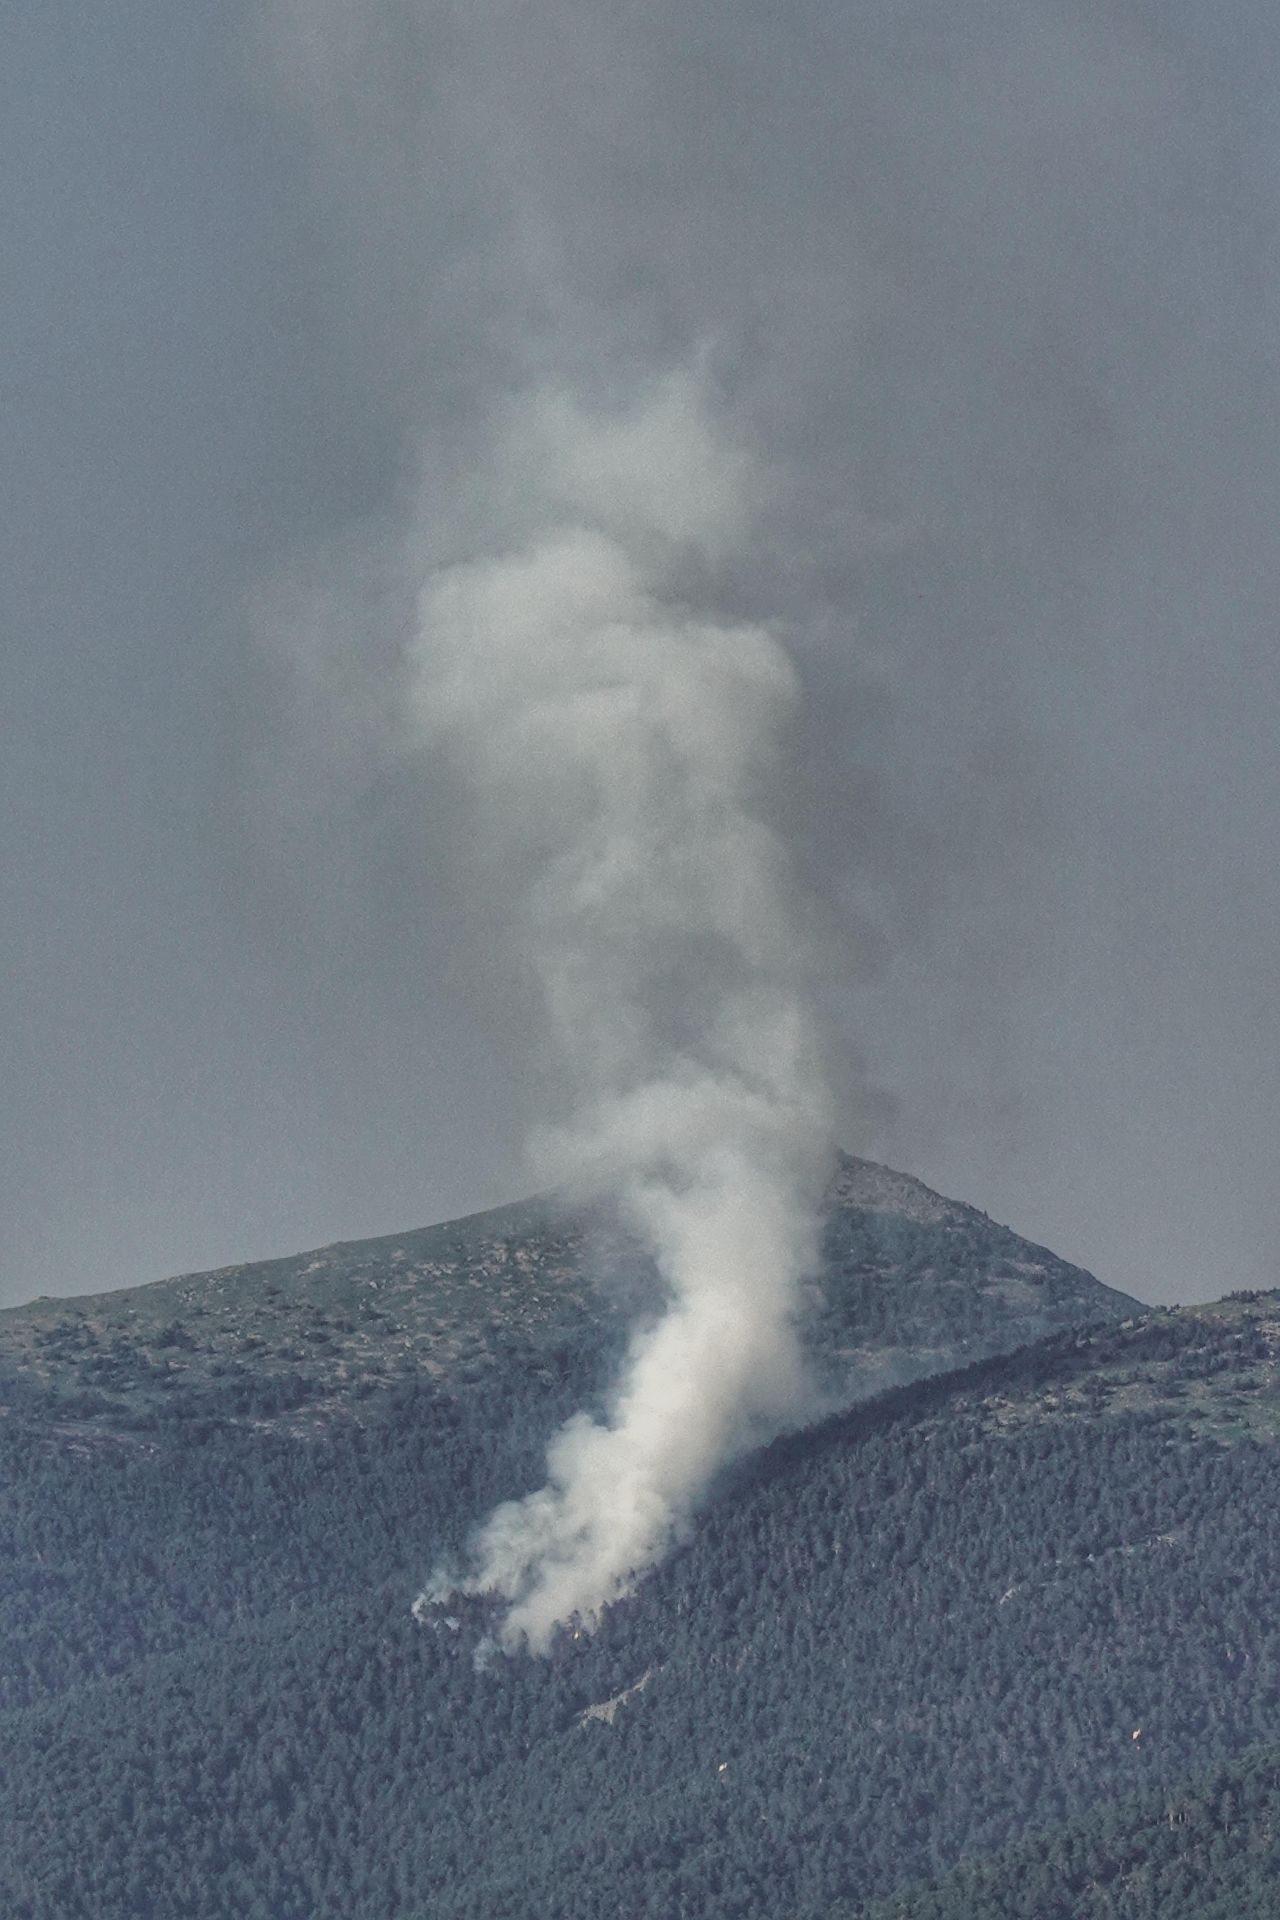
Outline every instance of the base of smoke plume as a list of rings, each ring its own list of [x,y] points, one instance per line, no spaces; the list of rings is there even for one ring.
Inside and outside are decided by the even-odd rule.
[[[709,586],[724,557],[750,543],[759,478],[696,376],[672,377],[622,405],[587,410],[572,395],[533,391],[512,409],[476,475],[479,520],[457,559],[422,543],[413,701],[423,739],[450,753],[474,797],[476,836],[510,891],[512,936],[541,988],[546,1042],[569,1092],[570,1121],[554,1131],[558,1172],[587,1170],[616,1194],[668,1297],[658,1321],[637,1334],[605,1420],[576,1415],[550,1441],[545,1485],[495,1511],[475,1538],[469,1572],[449,1590],[503,1595],[502,1645],[543,1653],[569,1620],[580,1633],[665,1555],[725,1462],[797,1413],[802,1372],[795,1328],[799,1281],[816,1256],[817,1199],[829,1154],[829,1102],[784,845],[771,825],[767,797],[784,778],[784,745],[801,691],[793,663],[774,629],[728,616]],[[689,606],[679,585],[691,546],[707,563],[707,604]],[[493,514],[494,486],[516,478],[510,512]]]
[[[850,1398],[806,1375],[803,1382],[804,1398],[796,1402],[786,1418],[756,1421],[742,1431],[738,1442],[722,1459],[714,1476],[688,1515],[673,1520],[650,1560],[618,1577],[608,1598],[596,1606],[575,1609],[544,1632],[531,1633],[511,1622],[523,1596],[481,1583],[457,1561],[439,1566],[413,1601],[409,1612],[420,1627],[435,1633],[477,1635],[471,1656],[478,1670],[486,1670],[501,1657],[553,1658],[584,1637],[595,1633],[612,1608],[627,1602],[673,1553],[690,1542],[700,1515],[732,1486],[746,1459],[784,1434],[811,1426],[849,1408]],[[855,1400],[871,1398],[891,1382],[878,1374],[852,1395]],[[521,1501],[507,1503],[513,1513],[518,1512]]]
[[[581,1639],[596,1632],[609,1610],[631,1598],[640,1584],[656,1568],[648,1568],[621,1582],[615,1598],[588,1613],[575,1613],[544,1636],[533,1639],[524,1631],[511,1632],[507,1620],[511,1599],[491,1588],[479,1591],[459,1583],[465,1578],[459,1573],[435,1576],[411,1604],[410,1614],[421,1629],[446,1636],[478,1634],[470,1656],[478,1671],[487,1670],[501,1658],[527,1657],[553,1659]],[[671,1546],[682,1544],[689,1534],[685,1528]]]
[[[556,1629],[544,1643],[534,1646],[526,1636],[510,1636],[505,1630],[505,1616],[510,1600],[492,1588],[480,1592],[459,1583],[461,1574],[436,1576],[413,1602],[409,1613],[422,1629],[448,1637],[477,1635],[470,1655],[478,1671],[491,1667],[499,1658],[531,1654],[550,1658],[598,1628],[606,1608],[588,1616],[574,1615]],[[618,1599],[628,1598],[642,1577],[638,1574]]]

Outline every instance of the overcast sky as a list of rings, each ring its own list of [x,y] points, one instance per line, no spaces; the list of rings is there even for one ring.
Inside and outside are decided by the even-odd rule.
[[[1185,1300],[1277,1281],[1280,636],[1277,15],[1260,0],[892,0],[857,8],[835,0],[584,0],[163,5],[50,0],[10,22],[0,83],[3,249],[2,627],[0,1300],[87,1291],[409,1226],[513,1197],[538,1086],[518,978],[495,954],[503,903],[481,896],[444,774],[395,742],[403,616],[377,559],[412,486],[441,501],[495,397],[549,377],[598,400],[696,362],[775,486],[766,534],[721,591],[789,636],[809,704],[783,804],[801,872],[819,897],[845,1145],[910,1170],[1150,1299]]]

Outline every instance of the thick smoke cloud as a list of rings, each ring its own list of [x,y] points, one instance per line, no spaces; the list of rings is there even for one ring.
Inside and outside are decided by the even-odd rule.
[[[814,4],[762,47],[727,8],[591,7],[294,9],[279,16],[289,78],[353,207],[350,256],[366,284],[382,282],[381,392],[414,462],[406,683],[439,793],[468,784],[479,848],[468,871],[509,907],[492,924],[538,985],[528,1025],[548,1042],[528,1074],[529,1108],[568,1114],[543,1165],[561,1181],[594,1166],[657,1253],[673,1299],[668,1317],[639,1338],[607,1422],[574,1421],[552,1446],[546,1489],[495,1516],[478,1545],[474,1580],[509,1597],[508,1636],[542,1646],[555,1620],[595,1611],[656,1555],[750,1423],[780,1418],[797,1392],[789,1319],[829,1114],[778,832],[793,837],[826,903],[825,940],[844,955],[835,1009],[856,1032],[879,953],[955,948],[955,963],[910,1017],[939,1036],[916,1106],[938,1112],[937,1150],[961,1133],[1016,1134],[1021,1123],[1013,996],[1053,972],[1053,916],[1070,914],[1074,780],[1026,660],[1064,647],[1054,702],[1100,681],[1132,612],[1096,582],[1114,560],[1114,523],[1141,524],[1144,463],[1166,432],[1148,368],[1195,355],[1186,273],[1211,236],[1194,230],[1190,263],[1160,241],[1186,175],[1179,74],[1141,21],[984,0],[958,20],[929,6],[872,18],[851,47],[842,11]],[[945,1061],[958,1029],[998,1034],[982,1117],[948,1105]],[[824,722],[789,761],[777,749],[799,675],[823,686]],[[1040,862],[1066,876],[1056,891],[1016,884]],[[1064,982],[1046,1025],[1068,1029],[1074,990]],[[892,1104],[860,1106],[892,1138]],[[771,636],[786,627],[796,669]]]
[[[508,406],[569,394],[586,420],[615,419],[676,369],[697,378],[723,446],[751,449],[769,483],[744,547],[674,560],[680,603],[721,624],[782,632],[804,691],[802,737],[774,817],[818,900],[826,1012],[843,1034],[838,1136],[982,1205],[1119,1284],[1165,1300],[1272,1282],[1280,1056],[1267,1042],[1280,920],[1273,720],[1279,704],[1276,13],[1256,0],[907,0],[891,7],[745,1],[225,0],[194,10],[123,0],[72,35],[59,9],[27,8],[0,81],[9,172],[23,184],[7,237],[11,382],[0,599],[6,719],[0,897],[8,944],[0,1039],[15,1097],[0,1120],[2,1297],[82,1291],[440,1218],[506,1199],[528,1179],[517,1146],[545,1110],[546,1063],[529,1048],[539,998],[465,874],[474,825],[440,745],[403,737],[416,588],[401,566],[405,522],[441,527],[489,460],[482,444]],[[516,552],[491,518],[472,555]]]
[[[715,426],[696,378],[671,378],[625,408],[587,416],[570,397],[543,393],[517,405],[498,433],[463,514],[466,559],[431,567],[418,598],[412,695],[425,738],[437,741],[473,794],[481,844],[474,870],[509,898],[510,933],[541,987],[550,1057],[546,1090],[566,1084],[565,1119],[540,1139],[541,1166],[559,1184],[605,1186],[656,1259],[671,1305],[637,1337],[607,1423],[575,1418],[551,1446],[547,1488],[495,1514],[478,1543],[474,1585],[508,1595],[507,1640],[543,1648],[556,1622],[593,1616],[659,1555],[732,1448],[800,1405],[801,1373],[792,1322],[798,1283],[813,1255],[815,1208],[830,1150],[830,1119],[808,986],[809,963],[783,846],[764,816],[783,771],[782,740],[799,693],[794,669],[773,633],[689,606],[679,588],[693,556],[714,581],[717,560],[750,539],[751,464]],[[502,550],[482,552],[495,520]],[[428,552],[440,534],[430,523],[419,536]]]
[[[1280,493],[1272,387],[1271,258],[1263,104],[1232,36],[1260,37],[1241,7],[1219,27],[1189,12],[1010,0],[855,11],[811,0],[780,21],[765,8],[607,5],[320,8],[298,1],[280,29],[290,100],[312,130],[337,221],[333,275],[362,343],[369,406],[428,461],[423,494],[440,514],[475,467],[472,430],[504,393],[571,392],[589,409],[707,355],[723,415],[769,458],[770,503],[749,546],[722,558],[716,599],[721,616],[786,625],[810,700],[805,749],[793,762],[787,829],[820,896],[840,963],[828,1006],[866,1069],[839,1085],[844,1137],[1007,1216],[1123,1285],[1169,1297],[1267,1275],[1266,1133],[1244,1116],[1280,1107],[1280,1081],[1253,1046],[1258,970],[1280,901],[1260,851],[1264,788],[1267,613],[1277,597],[1270,531]],[[437,793],[436,844],[454,830]],[[1207,1192],[1231,1193],[1208,1226]]]

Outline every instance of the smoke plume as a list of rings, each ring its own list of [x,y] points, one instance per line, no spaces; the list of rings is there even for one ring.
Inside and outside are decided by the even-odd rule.
[[[797,1405],[801,1372],[792,1322],[798,1282],[812,1256],[815,1201],[828,1154],[829,1115],[784,844],[766,818],[799,688],[777,634],[702,609],[721,567],[749,541],[762,487],[752,460],[716,425],[700,379],[688,374],[656,383],[625,407],[589,412],[561,391],[535,394],[498,426],[451,534],[467,558],[434,560],[439,534],[422,531],[412,698],[421,738],[449,756],[474,795],[479,871],[512,888],[510,927],[546,1005],[548,1085],[563,1084],[565,1117],[536,1143],[547,1176],[611,1191],[656,1262],[669,1294],[664,1316],[637,1334],[606,1421],[579,1414],[551,1442],[545,1488],[494,1513],[477,1540],[469,1586],[506,1596],[505,1642],[543,1648],[557,1622],[592,1618],[662,1554],[722,1461]]]

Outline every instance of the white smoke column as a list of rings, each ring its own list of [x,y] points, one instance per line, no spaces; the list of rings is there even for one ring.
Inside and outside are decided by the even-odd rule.
[[[550,1444],[546,1487],[495,1512],[479,1537],[469,1586],[508,1597],[505,1643],[544,1649],[557,1622],[592,1618],[661,1555],[726,1457],[795,1410],[803,1384],[793,1325],[798,1283],[813,1256],[816,1201],[828,1157],[829,1117],[784,849],[760,813],[780,777],[780,745],[798,696],[787,652],[768,629],[694,612],[676,577],[710,577],[750,539],[755,481],[748,461],[712,428],[695,379],[671,379],[629,410],[592,418],[554,394],[515,410],[473,492],[469,551],[496,524],[501,551],[425,569],[414,658],[416,705],[425,736],[450,751],[474,788],[482,849],[512,891],[517,935],[544,991],[552,1043],[570,1082],[571,1120],[544,1143],[544,1171],[609,1187],[657,1261],[670,1298],[664,1318],[636,1338],[606,1424],[577,1415]]]

